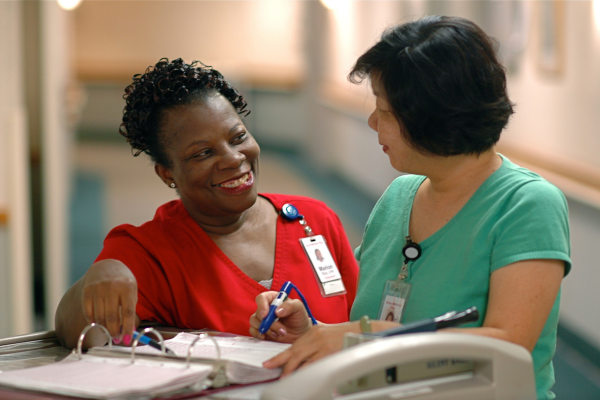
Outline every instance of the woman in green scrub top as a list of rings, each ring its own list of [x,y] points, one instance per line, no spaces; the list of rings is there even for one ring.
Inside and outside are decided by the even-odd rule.
[[[571,269],[567,202],[561,192],[538,175],[515,164],[495,151],[494,147],[513,112],[513,105],[507,95],[505,70],[497,59],[495,42],[471,21],[455,17],[430,16],[419,20],[391,28],[383,34],[381,40],[358,59],[349,76],[354,84],[369,78],[376,100],[376,107],[368,120],[392,166],[405,174],[394,180],[377,203],[366,225],[362,242],[355,252],[360,268],[358,293],[347,324],[311,326],[301,303],[295,300],[286,301],[276,313],[279,319],[264,336],[257,329],[276,293],[268,292],[257,297],[257,311],[251,318],[251,335],[281,342],[295,342],[291,348],[264,364],[268,367],[284,366],[284,374],[341,349],[345,332],[360,333],[368,325],[373,332],[476,305],[481,315],[478,322],[447,330],[499,338],[525,347],[532,353],[538,398],[551,400],[554,373],[551,359],[555,351],[561,280]],[[397,322],[385,320],[392,308]]]

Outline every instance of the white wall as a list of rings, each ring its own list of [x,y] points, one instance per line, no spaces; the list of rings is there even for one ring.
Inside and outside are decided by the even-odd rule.
[[[42,67],[41,85],[42,101],[41,106],[42,128],[41,126],[43,196],[44,204],[44,259],[46,323],[48,329],[53,329],[55,309],[67,288],[68,278],[69,205],[71,190],[71,179],[72,149],[74,140],[73,127],[69,125],[70,119],[69,96],[72,79],[72,55],[70,51],[71,39],[71,13],[60,8],[56,2],[44,1],[41,4],[41,57]]]
[[[540,39],[539,16],[534,3],[527,3],[531,10],[530,38],[522,67],[518,74],[511,76],[510,85],[511,98],[517,103],[517,111],[506,134],[506,138],[543,151],[576,160],[600,168],[600,158],[598,152],[600,148],[600,136],[597,131],[600,121],[600,63],[600,35],[593,18],[592,1],[565,1],[565,14],[564,36],[565,44],[565,67],[561,75],[553,76],[540,72],[540,57],[538,52]]]
[[[76,11],[76,64],[80,73],[89,76],[119,76],[128,79],[135,73],[140,73],[149,65],[154,65],[160,57],[176,58],[181,57],[187,62],[198,60],[213,66],[231,79],[240,76],[255,75],[277,78],[295,77],[302,72],[300,30],[298,15],[302,1],[169,1],[84,1]]]

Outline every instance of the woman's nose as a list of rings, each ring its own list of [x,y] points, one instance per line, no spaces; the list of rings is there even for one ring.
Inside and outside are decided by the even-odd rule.
[[[221,169],[238,168],[246,159],[245,154],[231,147],[227,147],[224,153],[221,158],[219,165]]]
[[[375,131],[377,131],[377,116],[376,114],[377,110],[374,110],[371,114],[368,119],[368,123],[369,127]]]

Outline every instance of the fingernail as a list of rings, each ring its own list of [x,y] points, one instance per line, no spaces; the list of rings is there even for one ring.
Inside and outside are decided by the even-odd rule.
[[[112,339],[113,343],[115,344],[119,344],[121,341],[121,339],[117,337],[116,337]]]
[[[131,336],[128,334],[123,336],[123,342],[125,345],[129,345],[131,342]]]
[[[277,311],[274,313],[279,314],[283,311],[283,308],[281,307],[275,310]]]
[[[285,330],[286,329],[281,328],[281,330],[280,328],[278,332],[279,334],[279,335],[283,337],[284,336],[287,334]]]

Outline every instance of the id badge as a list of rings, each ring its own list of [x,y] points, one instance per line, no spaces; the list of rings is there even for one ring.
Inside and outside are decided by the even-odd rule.
[[[345,294],[346,290],[337,266],[329,250],[324,237],[320,234],[299,239],[302,246],[311,264],[322,294],[324,297]]]
[[[384,289],[379,312],[378,320],[384,320],[399,323],[402,317],[406,302],[410,294],[411,284],[398,279],[396,280],[389,280],[387,281]]]

